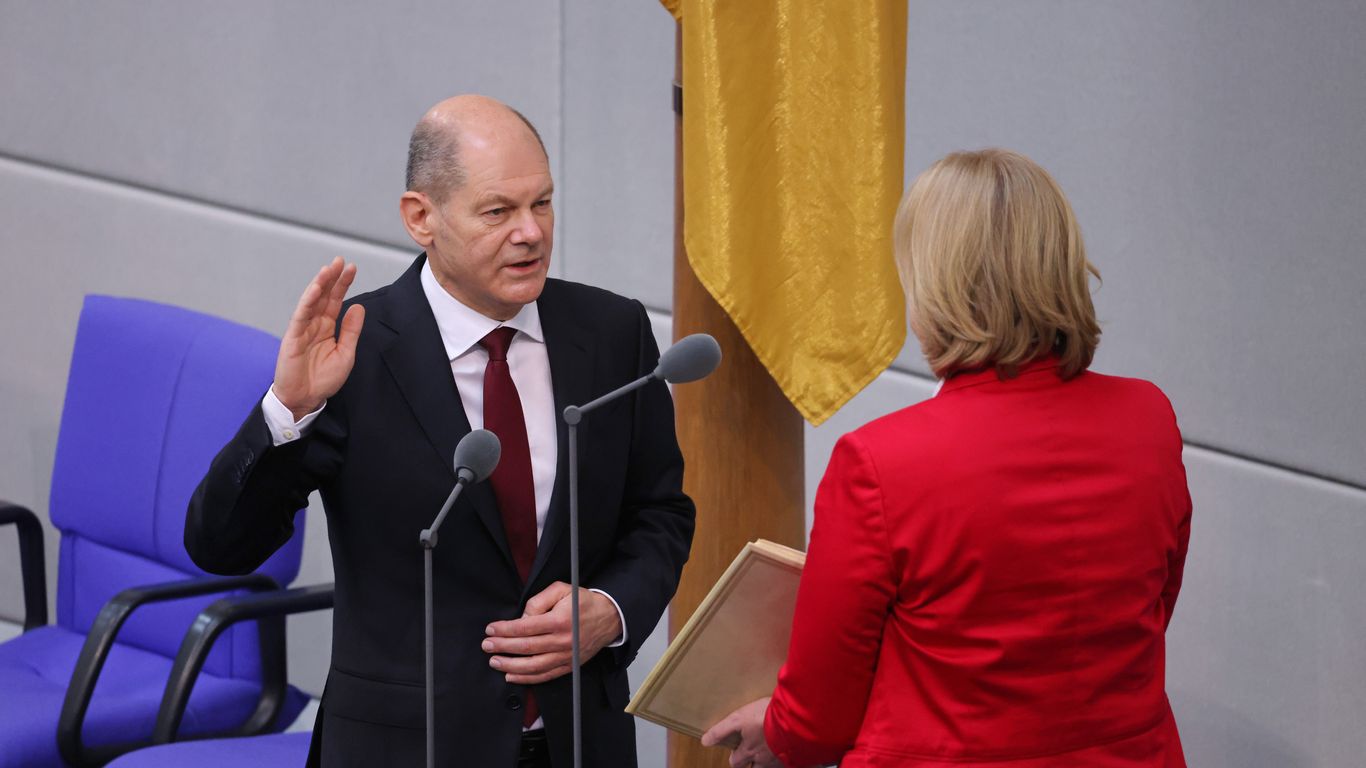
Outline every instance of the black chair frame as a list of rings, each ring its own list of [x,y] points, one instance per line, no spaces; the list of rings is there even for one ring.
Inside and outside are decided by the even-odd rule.
[[[119,592],[103,606],[87,635],[66,693],[57,728],[58,750],[66,762],[79,768],[96,768],[127,752],[154,744],[152,737],[115,744],[90,747],[82,743],[81,731],[98,678],[119,631],[134,610],[143,605],[220,592],[247,590],[254,592],[279,592],[279,585],[264,573],[239,576],[200,578],[130,588]],[[268,629],[262,624],[261,631],[261,651],[264,668],[270,658],[284,656],[284,628]],[[283,694],[276,693],[273,703],[266,702],[268,686],[264,686],[256,715],[270,705],[277,711]],[[255,714],[245,727],[257,727]]]
[[[0,525],[16,524],[19,540],[20,561],[25,610],[23,632],[46,625],[48,621],[46,588],[45,555],[42,526],[35,514],[27,508],[0,499]]]
[[[334,588],[331,583],[276,591],[227,597],[215,601],[198,616],[187,633],[175,660],[159,710],[153,733],[153,743],[255,735],[265,732],[273,724],[282,706],[287,688],[287,670],[285,652],[285,619],[287,615],[333,608]],[[179,739],[177,733],[199,672],[218,637],[233,624],[256,619],[262,634],[262,694],[256,710],[241,729],[225,733],[196,735],[190,739]]]

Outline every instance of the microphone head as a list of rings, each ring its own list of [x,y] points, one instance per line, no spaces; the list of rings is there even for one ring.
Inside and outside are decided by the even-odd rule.
[[[722,358],[721,348],[714,338],[707,334],[692,334],[678,341],[661,355],[654,375],[670,383],[682,383],[694,381],[705,377],[715,370]]]
[[[482,429],[472,431],[460,440],[455,450],[454,461],[457,476],[461,476],[463,471],[468,479],[474,482],[480,482],[486,479],[495,469],[500,459],[501,445],[496,435],[490,431]]]

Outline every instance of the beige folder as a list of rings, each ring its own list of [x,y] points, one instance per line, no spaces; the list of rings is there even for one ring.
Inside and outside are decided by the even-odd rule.
[[[626,708],[626,712],[696,738],[735,709],[754,700],[771,695],[787,652],[799,580],[806,556],[803,552],[761,539],[745,546],[667,649]]]

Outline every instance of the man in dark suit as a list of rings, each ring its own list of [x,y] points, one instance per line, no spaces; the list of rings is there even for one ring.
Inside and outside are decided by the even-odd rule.
[[[315,730],[309,764],[328,766],[420,765],[424,758],[422,570],[418,533],[429,525],[455,480],[452,461],[455,444],[473,428],[492,428],[503,443],[502,459],[490,481],[469,487],[446,519],[435,554],[436,730],[438,762],[444,766],[568,766],[571,740],[567,442],[559,413],[652,370],[659,355],[642,305],[601,290],[546,278],[553,241],[552,181],[544,146],[526,118],[490,98],[463,95],[433,106],[414,131],[401,213],[408,232],[426,252],[388,287],[345,301],[356,268],[337,260],[322,269],[303,294],[283,338],[273,387],[215,461],[190,502],[185,543],[196,564],[213,573],[242,573],[257,567],[293,533],[293,513],[319,488],[326,511],[336,579],[332,664]],[[580,433],[583,703],[585,765],[635,766],[634,727],[623,708],[628,698],[627,666],[671,600],[690,546],[695,510],[681,489],[683,471],[668,389],[657,382],[593,414]]]

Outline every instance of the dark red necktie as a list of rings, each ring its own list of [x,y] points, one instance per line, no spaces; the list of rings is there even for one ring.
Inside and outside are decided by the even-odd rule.
[[[523,585],[528,580],[537,549],[537,533],[534,483],[527,430],[519,395],[511,375],[507,354],[516,330],[509,327],[498,327],[478,342],[488,352],[489,360],[485,370],[483,414],[484,426],[498,437],[501,444],[501,454],[497,467],[489,478],[499,507],[510,549]],[[525,692],[524,726],[528,727],[538,718],[538,709],[529,688]]]

